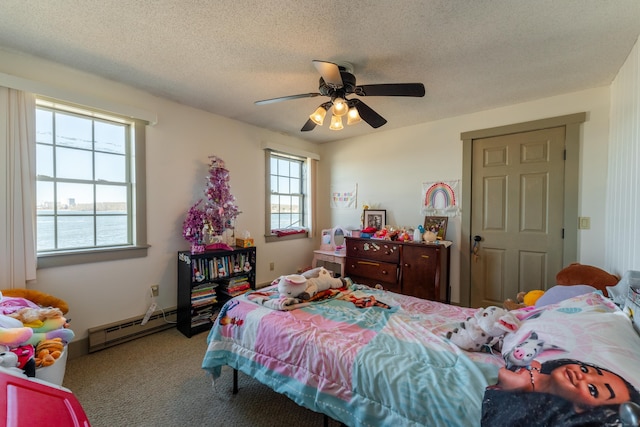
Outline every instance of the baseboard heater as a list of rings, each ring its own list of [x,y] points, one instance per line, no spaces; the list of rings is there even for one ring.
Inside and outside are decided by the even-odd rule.
[[[175,322],[177,309],[173,308],[165,309],[164,313],[160,310],[153,313],[146,324],[141,325],[144,315],[127,319],[117,322],[88,329],[89,345],[89,353],[101,350],[116,345],[147,335],[171,328],[176,326]]]

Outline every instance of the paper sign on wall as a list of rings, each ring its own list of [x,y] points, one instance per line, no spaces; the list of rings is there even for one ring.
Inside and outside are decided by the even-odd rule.
[[[356,209],[357,205],[357,183],[352,185],[344,186],[331,186],[331,199],[330,204],[331,208],[346,209]]]

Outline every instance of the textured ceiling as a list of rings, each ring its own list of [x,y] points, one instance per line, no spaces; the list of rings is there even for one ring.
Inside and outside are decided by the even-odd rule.
[[[371,133],[610,84],[640,34],[640,0],[432,0],[414,1],[352,0],[339,2],[299,0],[237,0],[233,1],[159,0],[1,0],[0,5],[0,47],[27,53],[137,87],[150,93],[234,119],[318,143]],[[310,132],[299,132],[309,115],[325,98],[306,98],[259,106],[253,105],[256,100],[318,91],[318,74],[310,61],[314,59],[352,63],[358,84],[421,82],[427,87],[424,98],[368,97],[366,103],[389,121],[376,131],[363,122],[340,131],[330,131],[327,124]]]

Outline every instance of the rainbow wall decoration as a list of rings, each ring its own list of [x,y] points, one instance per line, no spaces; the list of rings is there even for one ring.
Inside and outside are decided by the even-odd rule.
[[[460,211],[460,207],[457,198],[457,194],[459,185],[459,181],[445,181],[423,183],[422,200],[422,213],[426,216],[433,216],[438,215],[451,217],[459,215]]]

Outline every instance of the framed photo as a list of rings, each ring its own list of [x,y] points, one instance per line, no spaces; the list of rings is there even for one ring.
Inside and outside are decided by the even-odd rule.
[[[446,231],[448,222],[448,217],[444,216],[427,216],[425,218],[424,227],[426,231],[431,231],[435,233],[437,237],[437,240],[444,240],[446,235]]]
[[[374,227],[378,230],[381,230],[386,224],[386,210],[381,210],[364,210],[364,227]]]

